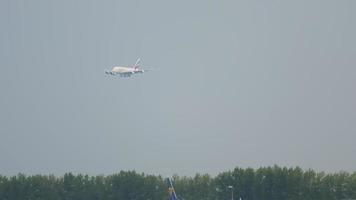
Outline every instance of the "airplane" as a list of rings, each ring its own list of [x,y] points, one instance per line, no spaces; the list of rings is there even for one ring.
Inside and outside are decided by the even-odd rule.
[[[112,76],[120,75],[120,77],[130,77],[132,75],[140,73],[144,73],[145,71],[146,70],[142,69],[139,68],[140,58],[138,58],[136,62],[132,67],[114,66],[111,71],[106,71],[104,72],[108,75],[114,75]]]

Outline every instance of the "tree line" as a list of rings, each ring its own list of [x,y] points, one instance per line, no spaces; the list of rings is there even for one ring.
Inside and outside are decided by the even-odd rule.
[[[173,175],[173,181],[177,195],[180,200],[224,200],[231,199],[231,192],[234,196],[234,199],[251,200],[345,200],[356,199],[356,172],[352,173],[344,172],[332,173],[316,172],[310,169],[305,171],[298,167],[291,168],[274,166],[272,167],[262,167],[258,169],[247,168],[245,169],[237,167],[233,170],[221,173],[214,177],[207,174],[197,174],[192,177]],[[116,174],[105,176],[91,176],[80,174],[67,173],[60,177],[49,175],[34,175],[28,176],[21,174],[9,177],[0,175],[0,200],[38,200],[42,199],[51,200],[99,200],[103,199],[111,200],[115,199],[122,200],[164,200],[168,199],[168,187],[165,178],[161,176],[149,175],[132,171],[122,171]]]

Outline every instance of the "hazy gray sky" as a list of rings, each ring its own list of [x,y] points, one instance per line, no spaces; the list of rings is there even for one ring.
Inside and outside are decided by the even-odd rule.
[[[237,167],[257,167],[277,164],[283,166],[297,166],[329,171],[356,171],[356,38],[356,0],[326,0],[214,1],[210,0],[188,1],[154,0],[150,1],[84,0],[33,0],[1,0],[0,5],[0,93],[0,174],[13,175],[19,172],[30,174],[62,174],[66,172],[97,174],[109,174],[123,170],[136,170],[140,172],[167,175],[192,175],[197,172],[214,174]],[[132,65],[139,56],[143,64],[156,70],[130,78],[121,78],[106,76],[103,71],[115,65]]]

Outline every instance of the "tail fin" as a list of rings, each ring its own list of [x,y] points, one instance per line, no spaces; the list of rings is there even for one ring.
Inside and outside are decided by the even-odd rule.
[[[141,62],[140,58],[138,58],[134,66],[135,69],[136,67],[136,70],[139,66],[140,60]]]

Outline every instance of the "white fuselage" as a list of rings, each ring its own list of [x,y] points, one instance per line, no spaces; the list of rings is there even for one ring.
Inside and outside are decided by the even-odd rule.
[[[117,66],[113,67],[111,71],[107,71],[106,73],[112,75],[118,75],[126,77],[124,76],[130,76],[137,73],[142,73],[145,71],[142,69],[137,68],[139,67],[134,68],[136,67],[128,67]]]
[[[119,66],[115,66],[111,71],[115,73],[134,73],[139,70],[137,69],[139,68],[125,67]]]

